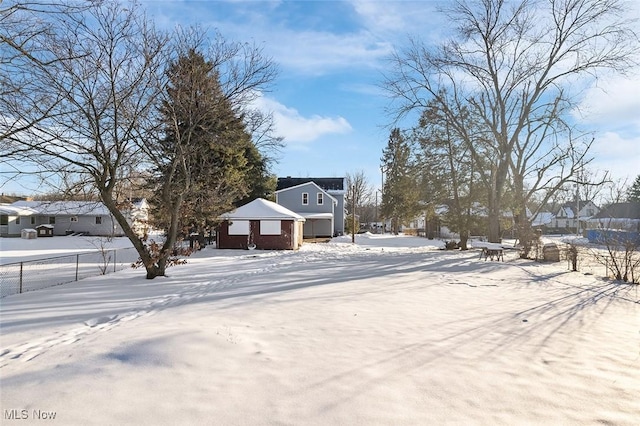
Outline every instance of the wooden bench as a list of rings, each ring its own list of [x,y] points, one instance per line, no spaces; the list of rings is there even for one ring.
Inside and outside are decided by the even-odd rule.
[[[487,259],[499,261],[503,261],[504,263],[503,249],[501,246],[495,245],[490,245],[488,244],[482,248],[480,255],[480,259],[484,258],[485,262]]]

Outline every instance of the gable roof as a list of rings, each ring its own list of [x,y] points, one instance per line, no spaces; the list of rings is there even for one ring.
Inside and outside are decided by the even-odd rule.
[[[309,182],[304,183],[294,186],[275,191],[276,195],[278,193],[287,191],[299,188],[306,186],[313,186],[323,193],[328,197],[336,204],[338,203],[338,200],[330,194],[324,189],[322,188],[313,181],[309,181]]]
[[[109,215],[110,213],[106,206],[102,202],[92,201],[17,201],[11,205],[13,206],[23,208],[29,208],[33,210],[38,214],[45,215]]]
[[[305,178],[300,178],[288,176],[284,178],[278,178],[277,181],[276,191],[282,190],[309,182],[313,182],[325,191],[345,191],[345,178],[342,177],[338,178],[313,178],[309,177]]]
[[[640,219],[640,203],[635,202],[627,202],[623,203],[615,203],[608,206],[602,210],[597,214],[592,217],[595,219],[624,218],[627,219]]]
[[[223,219],[249,220],[264,219],[292,219],[298,221],[305,221],[304,217],[276,203],[260,198],[258,198],[230,212],[224,214],[220,216]]]
[[[29,216],[34,215],[38,213],[37,211],[29,207],[18,206],[10,204],[0,204],[0,214],[16,216]]]

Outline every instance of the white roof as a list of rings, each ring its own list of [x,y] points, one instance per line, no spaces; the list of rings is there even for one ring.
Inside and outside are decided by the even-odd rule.
[[[0,204],[0,213],[13,216],[28,216],[33,215],[38,213],[37,211],[31,208],[27,207],[18,206],[11,204]]]
[[[307,219],[331,219],[333,218],[333,214],[331,213],[303,213],[303,216]]]
[[[233,211],[221,215],[222,219],[250,220],[267,219],[293,219],[297,221],[305,221],[304,217],[276,203],[260,198],[259,198],[251,202],[240,207]]]
[[[47,215],[109,215],[110,213],[107,208],[102,202],[92,201],[16,201],[12,206],[32,209],[36,214]]]
[[[555,217],[556,216],[552,213],[547,211],[540,211],[536,216],[532,222],[532,226],[539,226],[551,223]]]

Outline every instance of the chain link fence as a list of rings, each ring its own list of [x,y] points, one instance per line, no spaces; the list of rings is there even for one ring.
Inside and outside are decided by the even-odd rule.
[[[130,267],[139,257],[134,247],[118,249],[101,250],[94,252],[82,253],[0,265],[0,298],[11,295],[76,281],[93,276],[103,275]]]

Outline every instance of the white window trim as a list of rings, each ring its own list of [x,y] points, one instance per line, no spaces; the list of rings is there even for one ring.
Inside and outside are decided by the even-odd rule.
[[[308,205],[309,203],[309,193],[305,192],[303,192],[302,195],[302,205]],[[306,197],[306,201],[305,199]]]
[[[317,205],[323,205],[324,196],[322,192],[318,192],[317,195]]]

